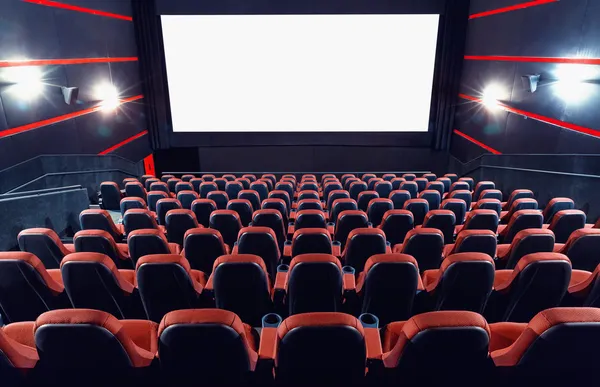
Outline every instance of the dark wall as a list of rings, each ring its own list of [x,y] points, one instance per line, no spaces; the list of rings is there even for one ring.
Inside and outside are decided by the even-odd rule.
[[[473,139],[471,141],[454,133],[450,153],[464,163],[488,151],[482,146],[487,146],[499,153],[511,154],[589,154],[600,153],[600,111],[597,107],[600,102],[600,83],[587,83],[579,86],[588,95],[578,102],[566,101],[558,94],[560,84],[555,82],[560,71],[589,73],[594,81],[600,80],[600,66],[584,66],[577,64],[560,64],[560,58],[573,57],[600,58],[600,3],[596,0],[571,0],[546,3],[507,12],[500,12],[503,8],[527,2],[523,0],[471,0],[470,14],[475,15],[469,22],[465,56],[484,56],[480,60],[466,59],[464,62],[460,93],[480,99],[484,90],[491,84],[497,84],[502,91],[498,98],[508,106],[524,111],[523,115],[503,111],[491,112],[479,103],[462,99],[456,112],[455,128]],[[529,93],[523,86],[521,77],[528,74],[542,74],[540,88],[534,93]],[[490,60],[489,56],[511,56],[506,60]],[[495,10],[499,11],[485,16],[480,13]],[[531,119],[532,115],[541,115],[542,120]],[[589,130],[591,135],[580,133]],[[554,125],[542,121],[553,121]]]
[[[37,67],[42,71],[44,83],[43,94],[29,101],[25,101],[14,94],[13,84],[0,84],[0,170],[42,154],[115,154],[137,162],[152,152],[147,134],[135,137],[146,130],[137,53],[130,0],[63,0],[59,3],[43,2],[36,4],[27,0],[0,0],[0,77],[6,82],[19,68],[5,61],[17,59],[26,60],[53,60]],[[136,101],[122,104],[116,112],[86,111],[96,106],[94,87],[103,82],[111,83],[119,89],[121,98],[140,96]],[[79,102],[73,105],[65,104],[59,88],[50,85],[79,87]],[[65,64],[76,58],[96,58],[95,63]],[[60,122],[43,125],[44,120]],[[118,63],[119,58],[131,58]]]

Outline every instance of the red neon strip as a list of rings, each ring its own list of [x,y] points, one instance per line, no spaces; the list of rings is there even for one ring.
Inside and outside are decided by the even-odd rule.
[[[497,9],[470,15],[469,19],[473,19],[504,13],[528,8],[546,4],[556,2],[560,0],[535,0],[511,6]]]
[[[462,137],[479,146],[485,149],[493,154],[498,155],[502,154],[502,153],[486,145],[458,130],[454,129],[454,133]]]
[[[464,59],[467,60],[490,61],[501,61],[524,62],[550,63],[571,64],[600,65],[600,58],[582,58],[566,57],[562,58],[558,57],[540,57],[518,56],[465,56]]]
[[[7,137],[43,127],[85,115],[96,112],[102,109],[102,106],[97,106],[90,108],[56,117],[51,118],[21,126],[5,130],[0,132],[0,138]],[[122,104],[135,101],[143,98],[143,95],[139,95],[137,96],[131,97],[121,100]]]
[[[502,109],[511,113],[519,115],[552,125],[560,127],[582,133],[596,137],[600,138],[600,131],[585,127],[544,116],[534,113],[526,111],[511,107],[505,104],[499,103],[499,104]],[[483,103],[482,100],[475,97],[464,94],[459,94],[459,97],[468,100],[479,103]]]
[[[0,61],[0,68],[7,67],[32,66],[59,65],[71,65],[80,64],[125,62],[134,61],[138,61],[138,57],[114,57],[112,58],[82,58],[60,59],[47,59],[25,60],[10,60]]]
[[[93,9],[76,6],[55,1],[47,0],[22,0],[29,3],[31,3],[51,7],[63,9],[80,12],[87,13],[95,15],[119,19],[123,20],[132,21],[132,17],[102,11]]]
[[[98,155],[106,155],[121,147],[126,144],[131,142],[149,133],[146,129],[145,131],[139,133],[115,145],[99,153]]]

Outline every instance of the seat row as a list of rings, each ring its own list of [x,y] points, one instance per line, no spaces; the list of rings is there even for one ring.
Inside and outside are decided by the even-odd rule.
[[[118,320],[106,312],[86,309],[58,310],[45,313],[34,321],[8,325],[0,330],[0,367],[3,372],[3,384],[11,386],[26,377],[30,384],[82,385],[92,381],[98,385],[138,386],[145,385],[186,385],[193,383],[207,385],[267,385],[274,381],[279,385],[371,385],[392,384],[436,386],[442,383],[476,385],[497,383],[527,384],[521,377],[547,385],[559,385],[592,379],[600,356],[597,350],[600,340],[600,308],[555,308],[542,311],[526,323],[508,323],[490,324],[478,313],[459,311],[444,311],[421,314],[404,321],[394,322],[380,330],[369,314],[359,319],[343,313],[320,312],[294,315],[282,321],[276,315],[267,316],[260,333],[242,322],[234,313],[218,309],[170,311],[159,323],[141,320]]]

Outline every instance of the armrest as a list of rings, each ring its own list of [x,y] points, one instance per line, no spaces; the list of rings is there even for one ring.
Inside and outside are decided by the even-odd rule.
[[[286,293],[287,281],[289,266],[284,264],[278,266],[275,281],[273,288],[272,299],[276,311],[283,310],[284,302]]]
[[[277,337],[277,328],[273,327],[261,328],[260,344],[259,345],[259,361],[269,360],[274,361],[276,357],[277,353],[278,338]]]
[[[391,242],[387,241],[386,242],[386,252],[387,254],[391,254],[392,253],[392,249]]]
[[[495,274],[494,283],[494,289],[497,291],[503,291],[510,287],[511,281],[512,283],[512,278],[513,270],[508,269],[504,270],[496,270]]]
[[[376,360],[382,360],[382,353],[383,353],[381,340],[378,328],[364,328],[366,346],[367,354],[367,359],[371,361]]]
[[[344,266],[342,270],[343,272],[343,287],[344,293],[351,292],[355,292],[356,290],[355,271],[355,269],[349,266]]]
[[[491,352],[508,347],[514,343],[527,327],[528,323],[499,322],[501,323],[497,323],[489,324],[491,334],[490,338],[489,351]]]
[[[284,243],[283,252],[283,256],[291,259],[292,253],[292,243],[291,241],[287,241]]]
[[[238,244],[239,243],[235,242],[231,253],[233,255],[237,255],[238,253]]]
[[[335,225],[331,223],[327,223],[327,230],[331,236],[333,236],[335,231]]]
[[[338,241],[333,241],[332,244],[332,255],[337,256],[335,257],[340,258],[342,254],[341,247],[341,243]]]

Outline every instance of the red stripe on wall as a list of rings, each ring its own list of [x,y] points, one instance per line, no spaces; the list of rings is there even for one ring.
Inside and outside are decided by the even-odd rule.
[[[115,145],[97,154],[100,155],[106,155],[127,144],[141,137],[145,136],[149,132],[146,130],[144,131],[139,133]]]
[[[149,155],[143,159],[144,162],[145,174],[156,176],[155,166],[154,163],[153,154]]]
[[[501,8],[483,12],[470,15],[469,19],[474,19],[504,13],[524,9],[551,3],[557,2],[560,0],[536,0],[523,3]]]
[[[106,12],[94,9],[76,6],[55,1],[47,0],[22,0],[29,3],[30,3],[68,10],[79,12],[92,14],[94,15],[107,17],[124,20],[131,21],[133,20],[132,17],[123,15]]]
[[[560,57],[541,57],[519,56],[465,56],[464,60],[491,61],[501,61],[524,62],[550,63],[569,64],[600,65],[600,58],[588,58]]]
[[[21,126],[5,130],[0,132],[0,138],[8,137],[14,135],[33,130],[64,121],[96,112],[102,109],[102,106],[96,106],[91,108],[90,108],[56,117],[51,118]],[[143,95],[139,95],[137,96],[131,97],[121,100],[122,104],[135,101],[143,98]]]
[[[581,133],[600,138],[600,131],[555,119],[519,109],[511,107],[505,104],[499,103],[502,109],[511,113],[523,116],[529,118],[552,125],[575,131]],[[471,96],[464,94],[459,94],[459,97],[468,100],[479,103],[484,103],[481,99]]]
[[[454,132],[456,134],[479,146],[485,149],[493,154],[498,155],[502,154],[502,153],[488,146],[458,130],[455,129]]]
[[[81,58],[59,59],[45,59],[23,60],[8,60],[0,61],[0,68],[5,67],[32,66],[57,65],[73,65],[78,64],[101,63],[127,62],[132,61],[138,61],[138,57],[115,57],[111,58]]]

